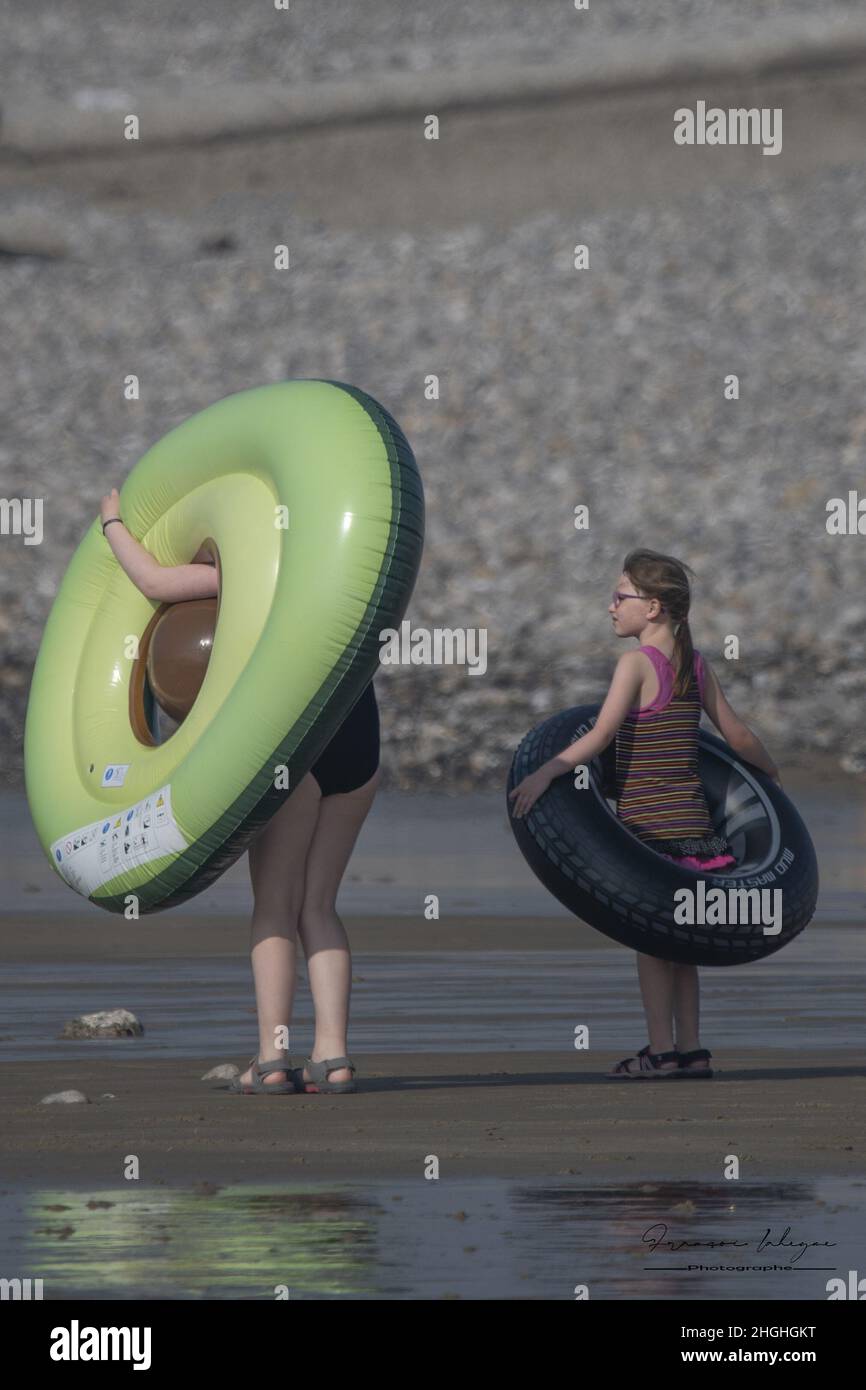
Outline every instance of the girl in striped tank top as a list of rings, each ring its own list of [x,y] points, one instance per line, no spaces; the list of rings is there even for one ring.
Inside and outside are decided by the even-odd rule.
[[[649,704],[631,708],[616,735],[616,789],[618,817],[640,838],[671,860],[701,870],[718,870],[736,863],[725,836],[715,833],[699,777],[697,734],[705,692],[705,675],[701,653],[691,650],[691,669],[681,661],[678,673],[673,660],[655,643],[642,643],[637,649],[651,661],[652,675],[643,670],[641,690],[645,688],[647,675],[658,691]],[[685,687],[678,695],[676,686]]]
[[[736,864],[725,837],[715,832],[698,773],[698,729],[702,707],[735,752],[779,781],[778,770],[764,746],[727,702],[712,668],[693,647],[688,620],[691,597],[686,567],[673,557],[642,548],[627,554],[609,610],[615,635],[638,639],[638,649],[621,656],[594,728],[528,777],[512,793],[515,816],[524,815],[554,778],[594,759],[616,738],[616,813],[632,832],[665,857],[706,873]],[[699,1042],[699,984],[697,966],[670,962],[637,951],[638,972],[650,1043],[607,1073],[610,1077],[712,1076],[709,1053]]]
[[[640,646],[620,660],[635,666],[641,698],[630,706],[616,733],[616,788],[618,817],[641,839],[668,858],[705,873],[736,864],[725,837],[715,832],[698,774],[698,728],[703,707],[731,747],[778,779],[778,772],[769,754],[729,706],[712,671],[693,647],[688,619],[691,592],[685,566],[674,558],[641,549],[628,554],[610,608],[614,630],[619,637],[637,637]],[[618,1063],[609,1076],[660,1076],[688,1072],[709,1077],[711,1054],[698,1043],[699,983],[697,966],[666,962],[638,952],[638,970],[650,1041],[641,1052]]]

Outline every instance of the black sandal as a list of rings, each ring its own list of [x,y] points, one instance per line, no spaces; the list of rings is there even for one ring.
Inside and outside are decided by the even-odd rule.
[[[678,1072],[674,1073],[680,1079],[687,1077],[692,1077],[700,1079],[712,1078],[714,1074],[712,1069],[709,1065],[705,1068],[691,1068],[690,1063],[705,1060],[709,1063],[712,1055],[709,1050],[702,1048],[679,1055],[680,1066]]]
[[[682,1075],[679,1067],[663,1070],[663,1064],[674,1061],[681,1064],[681,1056],[677,1050],[656,1054],[652,1053],[648,1044],[634,1056],[625,1058],[614,1067],[613,1071],[606,1074],[606,1079],[658,1079]],[[638,1059],[639,1069],[631,1070],[627,1064]]]

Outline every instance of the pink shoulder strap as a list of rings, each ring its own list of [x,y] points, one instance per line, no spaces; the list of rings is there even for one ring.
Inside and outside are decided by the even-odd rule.
[[[649,657],[656,671],[660,688],[655,698],[649,706],[645,707],[644,713],[648,713],[663,709],[670,701],[673,684],[673,670],[670,662],[656,646],[642,644],[638,649]]]
[[[665,707],[669,703],[674,682],[674,673],[672,664],[657,647],[642,644],[638,649],[648,656],[655,668],[659,682],[659,691],[655,699],[645,712],[651,712]],[[700,701],[703,706],[705,673],[701,653],[695,648],[693,662],[693,668],[697,677]]]

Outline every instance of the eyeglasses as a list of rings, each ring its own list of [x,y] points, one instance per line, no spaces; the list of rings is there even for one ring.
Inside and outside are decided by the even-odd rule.
[[[612,592],[612,602],[614,607],[618,608],[623,599],[635,597],[649,601],[650,596],[645,596],[637,594],[624,594],[617,591]],[[665,611],[663,605],[661,605],[662,611]]]

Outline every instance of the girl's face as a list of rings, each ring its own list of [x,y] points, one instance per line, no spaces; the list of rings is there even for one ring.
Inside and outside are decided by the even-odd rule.
[[[616,584],[616,592],[622,596],[617,603],[612,598],[608,609],[615,634],[622,637],[637,636],[645,629],[650,619],[658,615],[660,608],[659,600],[637,597],[637,588],[631,579],[625,574],[621,573]]]

